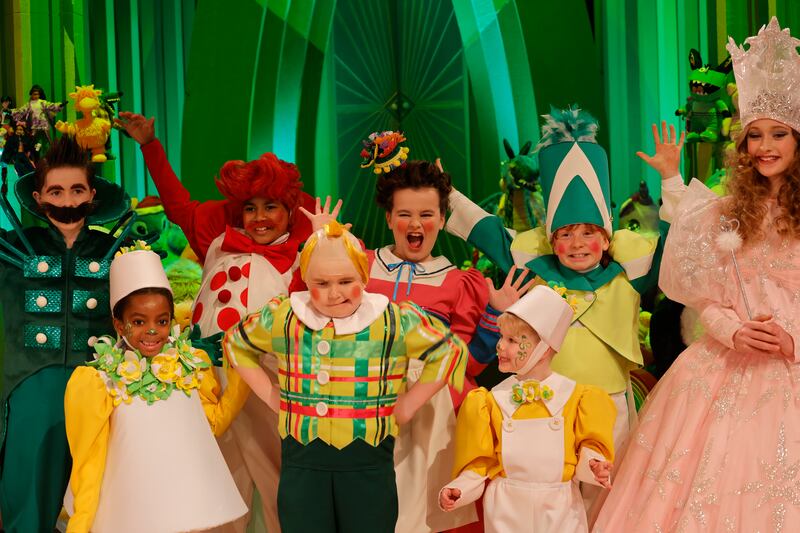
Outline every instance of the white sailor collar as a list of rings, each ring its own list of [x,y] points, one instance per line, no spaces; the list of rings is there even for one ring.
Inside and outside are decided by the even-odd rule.
[[[414,263],[415,267],[414,277],[435,277],[456,267],[445,256],[438,256],[426,261]],[[376,262],[385,273],[390,274],[396,273],[402,264],[408,264],[413,263],[404,260],[395,255],[392,251],[393,245],[388,245],[375,250],[375,254]]]
[[[565,405],[571,396],[576,386],[576,382],[558,373],[553,372],[545,379],[540,381],[540,384],[548,386],[553,392],[553,396],[549,399],[541,399],[552,417],[561,413]],[[505,417],[511,418],[513,414],[520,406],[512,400],[512,389],[514,385],[528,381],[533,379],[520,380],[516,375],[512,375],[491,389],[493,395]]]
[[[315,331],[321,331],[333,320],[335,334],[340,335],[355,334],[365,329],[377,319],[386,309],[389,304],[389,299],[381,294],[363,292],[361,304],[352,315],[342,318],[331,318],[320,313],[310,304],[310,291],[299,291],[291,294],[290,299],[292,310],[305,325]]]

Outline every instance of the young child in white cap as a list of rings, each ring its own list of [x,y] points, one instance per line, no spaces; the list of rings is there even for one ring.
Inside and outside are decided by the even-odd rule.
[[[192,348],[188,340],[170,338],[173,309],[172,292],[158,255],[140,244],[136,248],[119,253],[110,266],[110,302],[114,326],[121,339],[116,345],[106,337],[95,342],[95,360],[75,370],[67,385],[65,397],[66,428],[73,464],[65,505],[70,517],[67,532],[162,533],[202,530],[230,522],[248,512],[213,436],[223,433],[246,400],[250,390],[232,370],[223,396],[206,352]]]
[[[573,318],[573,309],[559,293],[547,286],[540,285],[509,308],[499,319],[501,337],[497,346],[499,370],[514,374],[489,391],[484,388],[475,389],[466,398],[458,415],[456,437],[455,479],[441,490],[439,502],[443,510],[450,511],[474,501],[484,493],[485,532],[588,532],[587,520],[577,481],[609,487],[614,452],[612,435],[616,411],[613,401],[606,392],[597,387],[579,384],[551,370],[550,363],[560,347]]]

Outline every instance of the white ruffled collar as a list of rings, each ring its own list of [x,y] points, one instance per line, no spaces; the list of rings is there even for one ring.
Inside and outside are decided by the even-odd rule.
[[[292,310],[305,325],[315,331],[321,331],[333,320],[335,335],[347,335],[357,333],[365,329],[377,319],[386,309],[389,304],[389,300],[385,295],[366,292],[362,294],[362,302],[353,314],[343,318],[332,318],[318,312],[311,304],[309,291],[299,291],[291,294],[290,299]]]

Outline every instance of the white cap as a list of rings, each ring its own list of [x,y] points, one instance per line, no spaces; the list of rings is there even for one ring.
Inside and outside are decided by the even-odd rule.
[[[542,341],[555,351],[558,352],[570,326],[573,320],[574,310],[564,298],[548,286],[542,285],[536,285],[527,294],[508,308],[506,312],[514,315],[530,325],[538,335]]]
[[[119,301],[137,290],[147,288],[163,288],[172,291],[165,272],[162,265],[160,256],[156,253],[148,250],[135,250],[117,255],[111,263],[109,276],[110,292],[110,305],[112,310]]]

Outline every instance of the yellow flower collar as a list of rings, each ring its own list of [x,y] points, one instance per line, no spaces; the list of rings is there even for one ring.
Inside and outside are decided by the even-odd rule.
[[[166,399],[176,390],[183,391],[187,396],[191,395],[191,390],[198,388],[202,377],[201,370],[210,367],[211,363],[197,356],[188,340],[181,338],[164,345],[161,353],[149,359],[143,356],[138,352],[118,346],[108,337],[102,337],[95,345],[94,360],[86,364],[105,374],[107,387],[115,407],[123,402],[130,403],[134,396],[139,396],[149,404]]]

